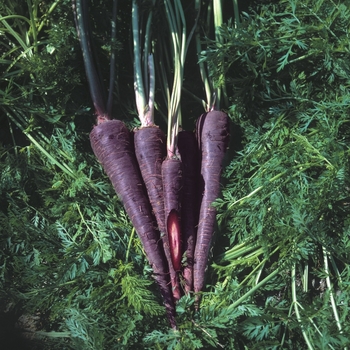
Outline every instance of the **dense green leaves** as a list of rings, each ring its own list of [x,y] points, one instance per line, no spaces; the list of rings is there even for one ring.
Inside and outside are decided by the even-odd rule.
[[[347,309],[337,304],[332,313],[322,313],[321,309],[328,310],[331,300],[323,298],[321,306],[317,296],[318,287],[309,283],[340,271],[347,271],[349,262],[348,249],[348,231],[349,167],[349,68],[344,59],[349,56],[349,46],[344,44],[344,38],[348,37],[349,26],[345,24],[345,18],[349,13],[346,5],[320,1],[299,2],[281,1],[277,6],[262,6],[255,15],[246,15],[241,27],[235,29],[229,25],[222,29],[224,40],[223,49],[209,48],[205,57],[212,66],[224,58],[228,61],[225,73],[232,72],[231,87],[233,92],[231,114],[235,123],[242,128],[243,146],[235,159],[226,169],[227,184],[223,192],[223,197],[217,204],[221,211],[219,219],[227,230],[233,255],[236,243],[241,243],[243,248],[232,256],[226,251],[216,269],[224,276],[228,271],[239,281],[242,289],[246,285],[254,286],[261,279],[260,274],[268,274],[268,266],[282,268],[285,275],[278,278],[291,286],[298,282],[289,279],[289,270],[298,266],[297,279],[301,280],[304,293],[314,293],[313,299],[304,302],[298,288],[290,300],[291,310],[298,302],[301,313],[296,315],[299,324],[313,324],[314,328],[303,335],[304,340],[316,348],[322,348],[317,339],[325,328],[326,344],[335,348],[349,343],[338,332],[348,326]],[[271,309],[265,307],[265,315],[245,320],[243,334],[252,340],[272,339],[281,341],[281,331],[274,322],[268,321],[280,308]],[[283,292],[283,303],[288,302],[288,292],[283,285],[268,286],[275,281],[267,279],[265,285],[258,289],[258,293],[267,288],[275,293],[274,299]],[[325,271],[326,266],[322,254],[322,249],[326,250],[334,271]],[[315,314],[309,302],[319,305],[320,315],[314,320]],[[295,332],[295,324],[287,322],[282,326]],[[337,311],[342,314],[343,322],[336,327]],[[332,294],[334,285],[327,284],[325,291]],[[261,252],[255,250],[251,251],[257,244]]]

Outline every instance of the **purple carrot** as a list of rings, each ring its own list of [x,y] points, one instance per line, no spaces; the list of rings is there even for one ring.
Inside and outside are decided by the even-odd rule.
[[[175,300],[178,300],[179,296],[179,279],[172,262],[169,238],[166,232],[166,226],[165,219],[162,174],[162,163],[166,156],[166,142],[164,132],[156,126],[153,125],[148,127],[142,127],[135,131],[134,137],[135,151],[136,156],[147,191],[148,195],[158,226],[162,238],[164,251],[166,258],[172,288]]]
[[[170,323],[173,328],[176,328],[175,319],[175,310],[169,283],[166,258],[165,258],[163,249],[160,243],[159,235],[155,227],[150,205],[146,194],[144,190],[144,186],[134,152],[130,133],[122,121],[116,120],[108,120],[94,127],[90,134],[90,139],[92,148],[96,156],[102,165],[110,180],[116,192],[119,196],[138,234],[149,262],[153,270],[155,279],[158,284],[162,296],[164,301]]]
[[[200,143],[201,161],[201,175],[203,183],[203,193],[200,210],[194,259],[194,292],[197,293],[203,290],[205,276],[212,239],[216,217],[216,210],[212,205],[214,201],[218,198],[220,191],[220,178],[222,170],[222,163],[229,140],[229,117],[223,112],[214,110],[202,115],[197,124],[197,135]],[[197,303],[199,300],[199,296],[197,296]]]

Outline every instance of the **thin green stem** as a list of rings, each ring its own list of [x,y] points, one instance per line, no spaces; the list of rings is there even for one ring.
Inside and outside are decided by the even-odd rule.
[[[35,5],[32,4],[31,0],[27,0],[28,10],[30,18],[31,25],[30,27],[30,31],[32,34],[33,39],[34,53],[36,53],[38,52],[37,43],[37,24],[36,26],[37,18],[37,4],[35,0]]]
[[[214,23],[215,31],[215,38],[216,42],[221,44],[223,41],[220,33],[220,29],[219,29],[222,25],[223,23],[222,6],[221,0],[213,0]],[[224,82],[224,78],[223,76],[219,79],[222,80],[222,84],[221,88],[216,89],[215,104],[217,109],[220,109],[222,94],[223,96],[225,105],[229,104],[227,103],[226,88]]]
[[[172,91],[168,107],[168,131],[167,144],[168,158],[176,157],[175,153],[177,141],[177,137],[179,126],[181,119],[180,103],[183,78],[184,63],[186,50],[186,22],[181,2],[180,0],[174,0],[174,8],[171,4],[170,1],[164,0],[165,7],[169,26],[171,34],[174,58],[173,62],[174,66],[174,78]]]
[[[8,123],[11,136],[14,148],[15,153],[16,157],[18,155],[16,142],[13,131],[12,124],[10,120],[8,115],[6,115]]]
[[[207,105],[206,101],[200,98],[184,87],[183,86],[182,91],[185,93],[190,96],[196,101],[201,104],[202,104],[204,109],[207,110]]]
[[[153,55],[149,55],[148,57],[149,83],[149,99],[148,103],[149,109],[147,115],[146,113],[147,125],[153,125],[154,123],[154,105],[155,85],[155,75],[154,60]]]
[[[212,99],[213,91],[212,93],[212,88],[207,72],[207,68],[203,61],[200,57],[202,53],[202,47],[201,43],[200,32],[199,33],[200,28],[197,28],[195,36],[196,49],[198,58],[199,66],[202,82],[203,82],[206,96],[206,105],[204,106],[206,111],[209,111],[213,103]],[[200,13],[201,9],[201,0],[196,0],[195,3],[195,9],[198,14]]]
[[[130,235],[128,244],[125,258],[125,263],[128,263],[130,251],[131,250],[131,246],[133,239],[133,238],[135,234],[135,229],[133,226],[133,228]]]
[[[115,67],[116,45],[116,37],[117,29],[116,31],[117,25],[116,27],[117,19],[117,0],[113,0],[112,18],[111,23],[112,28],[111,33],[111,49],[110,66],[109,85],[107,103],[107,114],[111,116],[112,115],[113,97],[114,86],[115,82],[114,83],[115,71]]]
[[[248,253],[254,250],[260,253],[263,252],[262,248],[257,248],[260,247],[256,244],[251,244],[253,245],[245,246],[244,246],[239,249],[231,249],[226,251],[226,252],[220,256],[220,262],[231,261]]]
[[[203,80],[206,97],[206,103],[205,110],[208,112],[212,104],[212,88],[210,82],[208,78],[207,70],[203,60],[199,59],[202,52],[201,41],[200,36],[199,29],[198,27],[195,36],[196,49],[199,63],[199,66],[202,82]],[[199,14],[200,8],[201,0],[196,0],[195,7],[196,5],[196,10]]]
[[[302,322],[297,300],[296,285],[296,268],[295,263],[292,268],[291,275],[291,279],[292,297],[295,313],[298,321],[301,327],[302,334],[309,350],[313,350],[313,347],[305,329],[304,325]]]
[[[255,280],[255,284],[256,284],[260,283],[258,282],[259,280],[264,266],[268,261],[272,255],[276,253],[279,249],[279,247],[277,247],[267,256],[269,257],[264,258],[253,270],[240,284],[241,285],[242,285],[246,282],[245,281],[249,279],[251,275],[253,275],[258,269],[258,272]]]
[[[238,28],[241,26],[239,12],[238,0],[233,0],[234,15],[235,19],[235,27]]]
[[[218,29],[222,24],[223,23],[222,8],[221,0],[213,0],[213,7],[214,17],[215,35],[215,39],[216,41],[221,43],[222,41],[222,39]]]
[[[75,18],[77,30],[82,52],[85,68],[86,73],[91,96],[97,116],[103,119],[109,119],[105,106],[99,79],[98,75],[93,59],[90,40],[88,30],[88,12],[86,6],[86,2],[82,0],[75,0]]]
[[[150,84],[148,76],[150,62],[149,63],[149,58],[151,50],[151,41],[152,35],[151,31],[152,25],[151,27],[153,15],[152,9],[148,16],[146,26],[144,38],[143,59],[143,77],[145,93],[145,96],[149,96],[150,91],[146,91],[149,89],[149,84]],[[153,4],[154,6],[154,2],[153,0]]]
[[[132,5],[132,24],[133,38],[134,60],[134,88],[135,92],[136,104],[140,121],[142,126],[144,125],[144,115],[147,103],[146,104],[146,100],[144,88],[142,75],[141,60],[141,46],[140,41],[139,18],[138,0],[133,0]]]
[[[326,282],[329,292],[330,299],[333,313],[339,332],[342,333],[342,327],[336,305],[336,303],[334,295],[333,286],[330,279],[330,274],[328,262],[328,256],[329,254],[325,246],[322,247],[324,262],[324,267],[326,275]]]
[[[343,283],[343,281],[340,273],[333,256],[331,255],[329,255],[329,258],[331,262],[333,269],[335,272],[340,285],[344,284]]]
[[[239,283],[239,286],[244,286],[249,279],[258,271],[258,273],[255,280],[256,281],[255,285],[257,284],[261,274],[262,269],[265,264],[267,260],[268,259],[264,259],[260,262],[259,262],[257,266]],[[257,256],[256,257],[257,259]]]
[[[257,284],[241,297],[238,299],[233,303],[227,307],[227,310],[230,312],[235,308],[237,307],[247,299],[251,296],[260,288],[268,282],[273,278],[279,273],[282,271],[282,267],[278,267],[277,269],[270,274]]]
[[[10,34],[16,39],[18,43],[22,48],[22,49],[27,51],[28,49],[32,47],[32,45],[27,45],[13,28],[9,25],[4,17],[2,17],[1,15],[0,20],[4,25]],[[28,51],[29,55],[32,56],[32,52],[30,51]]]
[[[305,294],[308,290],[308,279],[309,271],[309,267],[308,263],[306,263],[304,268],[303,275],[303,292],[305,292]]]
[[[57,6],[61,0],[56,0],[50,7],[49,9],[41,19],[41,22],[38,28],[37,32],[39,33],[42,29],[46,23],[46,19],[54,10]]]
[[[26,17],[21,15],[15,14],[10,14],[12,15],[1,16],[0,14],[0,21],[5,21],[9,19],[18,19],[28,23],[30,25],[31,25],[31,21]]]

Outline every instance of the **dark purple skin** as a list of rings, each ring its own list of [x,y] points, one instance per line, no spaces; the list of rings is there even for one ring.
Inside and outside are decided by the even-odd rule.
[[[181,234],[180,230],[181,220],[181,197],[183,184],[182,183],[183,179],[182,174],[182,164],[180,159],[166,159],[162,165],[162,175],[164,199],[165,216],[166,228],[167,228],[166,233],[168,237],[169,247],[171,254],[171,259],[175,270],[180,269],[181,265],[181,256],[182,254],[181,249],[176,249],[181,246]],[[173,294],[176,301],[180,299],[181,294],[178,276],[176,273],[176,280],[172,282]],[[172,231],[167,230],[171,227],[177,228]],[[175,225],[171,225],[172,222]]]
[[[197,238],[194,257],[194,292],[198,293],[203,290],[206,270],[207,266],[209,253],[211,246],[216,216],[216,210],[211,204],[218,198],[220,191],[220,180],[222,169],[222,163],[229,140],[229,119],[226,113],[214,110],[203,115],[197,125],[197,134],[199,138],[201,157],[201,174],[203,186],[203,194],[200,209],[197,234]]]
[[[158,231],[155,228],[154,221],[149,201],[144,189],[144,186],[134,152],[130,133],[122,121],[116,120],[108,120],[94,127],[90,134],[90,140],[92,148],[97,158],[102,165],[122,203],[136,230],[144,248],[146,255],[154,273],[154,277],[160,289],[166,309],[168,318],[172,328],[176,328],[175,317],[175,308],[170,288],[167,267],[167,263],[162,246],[160,243]]]
[[[166,229],[165,214],[162,175],[162,164],[166,156],[166,139],[163,131],[156,126],[150,126],[139,129],[134,132],[134,137],[135,153],[147,191],[149,200],[156,218],[159,230],[162,238],[164,251],[167,260],[167,264],[173,291],[175,291],[173,299],[178,300],[179,280],[172,262],[170,245]]]
[[[199,210],[198,189],[199,177],[199,154],[197,141],[194,133],[190,131],[181,131],[178,135],[178,148],[183,166],[183,189],[182,198],[181,219],[181,223],[183,239],[183,252],[185,252],[185,258],[186,260],[182,270],[184,279],[186,293],[193,291],[193,272],[194,256]]]
[[[135,153],[147,191],[150,202],[157,221],[160,232],[165,232],[164,211],[163,188],[161,170],[162,164],[166,156],[166,139],[162,130],[155,126],[153,126],[140,128],[134,132],[134,137]]]

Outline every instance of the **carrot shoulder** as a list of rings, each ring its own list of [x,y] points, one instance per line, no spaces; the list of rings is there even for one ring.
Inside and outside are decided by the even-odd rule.
[[[159,234],[155,228],[154,221],[149,203],[136,159],[129,130],[126,127],[123,122],[116,120],[109,120],[99,124],[93,128],[90,134],[90,140],[92,148],[96,156],[102,165],[125,208],[136,230],[144,248],[146,255],[154,273],[154,277],[160,289],[171,326],[175,329],[175,310],[169,283],[166,260],[164,254],[163,248],[159,242]]]
[[[202,179],[203,193],[200,210],[197,234],[197,239],[194,256],[194,292],[197,293],[203,289],[205,276],[212,239],[216,217],[216,210],[211,204],[218,198],[220,191],[220,178],[222,170],[222,163],[229,139],[229,120],[227,114],[220,111],[212,111],[203,115],[199,120],[197,127],[197,134],[199,138],[201,157],[201,175]]]

